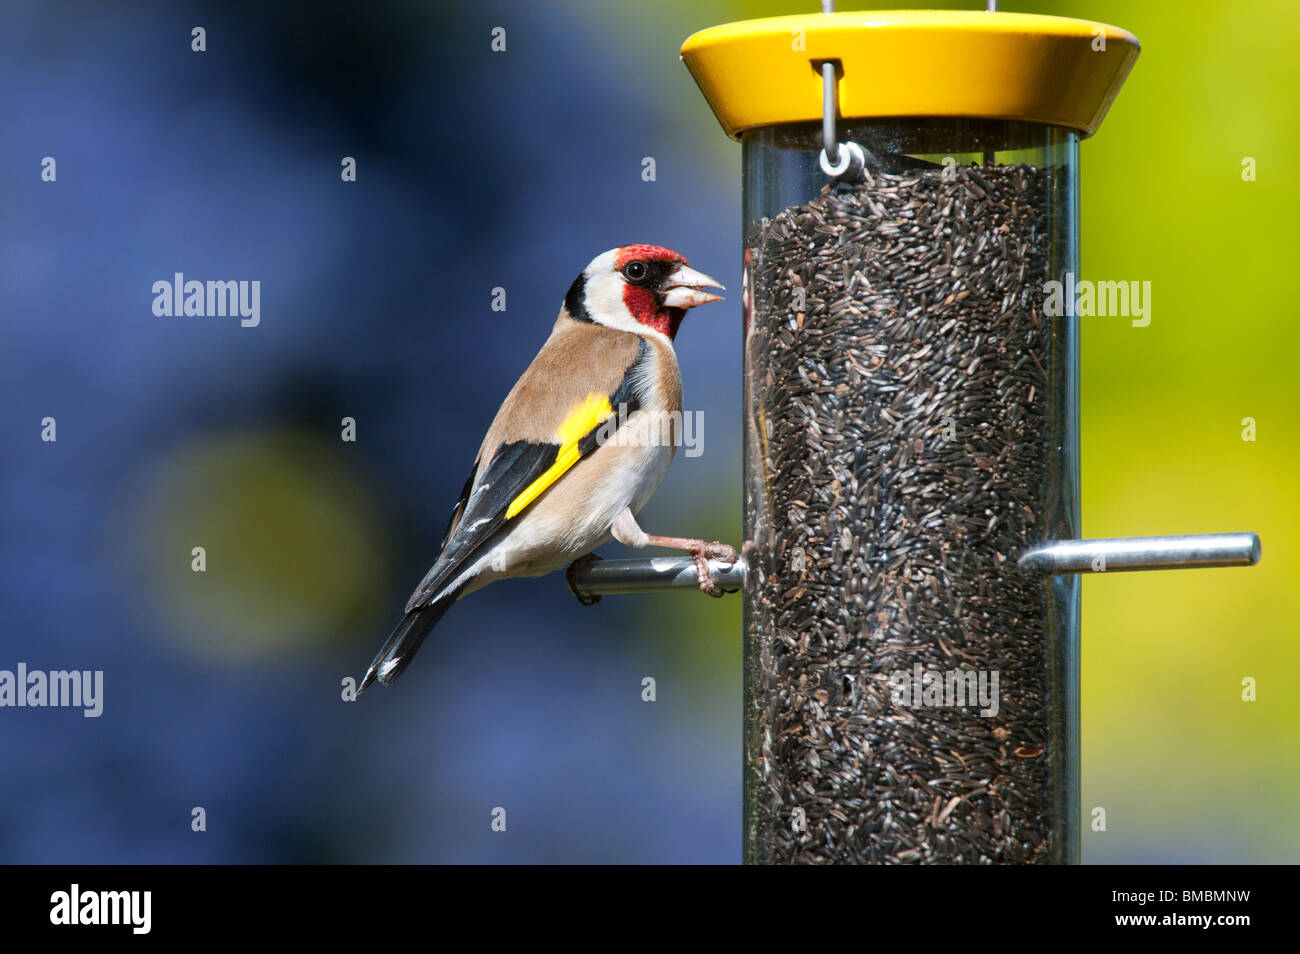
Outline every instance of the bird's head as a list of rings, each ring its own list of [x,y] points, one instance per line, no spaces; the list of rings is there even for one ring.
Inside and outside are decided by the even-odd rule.
[[[582,321],[591,321],[621,330],[644,334],[648,331],[673,339],[687,310],[701,304],[722,300],[721,296],[707,292],[708,288],[724,289],[718,281],[688,267],[687,260],[674,250],[652,245],[627,245],[604,252],[593,260],[572,285],[565,299],[565,305],[570,317]]]

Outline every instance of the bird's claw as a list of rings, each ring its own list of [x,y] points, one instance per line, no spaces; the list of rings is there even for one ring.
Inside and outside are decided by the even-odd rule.
[[[728,564],[734,564],[738,558],[738,554],[735,548],[722,542],[715,541],[704,544],[700,551],[708,558],[720,560]]]
[[[604,559],[595,553],[589,553],[573,562],[566,570],[565,575],[567,584],[574,595],[583,606],[592,606],[600,602],[602,597],[596,594],[584,594],[577,588],[577,577],[579,573],[595,562]]]
[[[732,565],[738,560],[737,551],[729,545],[716,541],[705,542],[691,551],[696,568],[698,581],[700,590],[711,597],[720,598],[726,595],[712,582],[709,564],[709,559],[717,559]]]

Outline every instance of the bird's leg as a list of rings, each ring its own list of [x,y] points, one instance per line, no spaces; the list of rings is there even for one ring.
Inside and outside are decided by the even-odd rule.
[[[738,554],[734,547],[718,541],[705,541],[701,539],[663,536],[649,535],[647,541],[647,545],[683,550],[694,554],[698,553],[708,559],[719,559],[727,563],[735,563],[738,558]]]
[[[604,559],[593,552],[585,555],[574,561],[567,569],[565,573],[567,583],[571,591],[583,606],[593,606],[603,598],[599,595],[585,594],[580,592],[577,586],[577,578],[580,573],[593,563]]]
[[[701,539],[651,535],[646,534],[637,524],[630,509],[624,511],[614,522],[611,529],[614,538],[628,546],[635,548],[654,546],[683,550],[691,554],[694,560],[700,589],[710,596],[719,597],[724,595],[713,583],[710,577],[708,559],[717,559],[734,564],[738,558],[737,551],[729,545],[716,541],[705,541]]]

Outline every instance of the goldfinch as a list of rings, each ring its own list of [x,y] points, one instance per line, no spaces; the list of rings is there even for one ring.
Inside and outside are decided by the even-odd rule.
[[[440,554],[406,604],[406,614],[370,664],[358,693],[376,681],[389,686],[401,675],[433,627],[457,599],[498,579],[546,574],[569,564],[568,581],[577,596],[573,574],[611,537],[630,547],[656,546],[684,550],[694,555],[702,591],[718,596],[709,580],[708,558],[736,561],[736,550],[717,541],[649,535],[638,526],[636,516],[664,478],[680,438],[681,382],[673,341],[687,309],[722,298],[706,290],[724,286],[688,266],[687,260],[673,250],[651,245],[627,245],[599,254],[570,286],[549,338],[502,403],[483,441],[446,530]]]

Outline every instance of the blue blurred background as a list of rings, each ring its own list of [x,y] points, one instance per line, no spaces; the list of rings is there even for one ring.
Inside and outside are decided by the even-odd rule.
[[[740,602],[687,594],[612,598],[585,610],[557,577],[499,583],[456,606],[397,687],[343,702],[341,680],[360,675],[434,555],[448,513],[498,402],[544,340],[569,282],[598,251],[631,241],[665,244],[739,291],[739,147],[724,138],[676,54],[687,34],[725,20],[815,9],[816,3],[89,3],[55,0],[0,9],[0,448],[0,668],[105,670],[103,717],[56,709],[0,709],[0,862],[735,862],[740,852]],[[1297,452],[1293,372],[1296,179],[1295,9],[1288,4],[1016,3],[1014,9],[1104,19],[1136,32],[1146,49],[1101,134],[1083,146],[1084,277],[1155,279],[1153,326],[1084,328],[1084,527],[1086,535],[1259,529],[1266,559],[1260,568],[1089,580],[1085,588],[1084,807],[1107,806],[1110,831],[1084,835],[1089,861],[1294,861],[1300,842],[1293,809],[1300,787],[1294,683]],[[739,541],[740,523],[739,307],[731,300],[690,314],[678,340],[688,409],[704,410],[704,456],[679,459],[640,522],[651,531]],[[193,280],[260,280],[262,321],[154,317],[152,284],[179,271]],[[1253,708],[1236,700],[1243,675],[1268,688]],[[1269,420],[1257,444],[1240,442],[1238,418]],[[1240,182],[1243,155],[1259,156],[1260,181]],[[42,418],[57,419],[57,442],[40,441]],[[191,572],[193,547],[206,548],[207,572]],[[205,27],[207,52],[191,51],[192,27]],[[495,807],[507,809],[507,833],[489,829]],[[207,810],[207,831],[190,831],[193,807]],[[645,676],[657,680],[657,702],[640,700]],[[340,180],[345,156],[356,158],[357,182]],[[40,181],[45,156],[57,160],[57,181]],[[342,418],[356,419],[356,442],[341,441]],[[507,289],[507,311],[490,309],[495,286]],[[496,26],[506,28],[506,51],[490,49]],[[656,181],[642,180],[643,157],[655,158]]]

